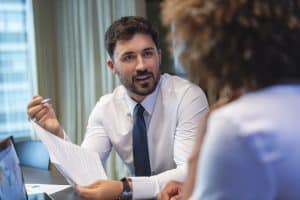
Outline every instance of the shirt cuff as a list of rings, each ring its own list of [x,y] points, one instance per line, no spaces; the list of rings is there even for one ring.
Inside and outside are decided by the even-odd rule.
[[[159,185],[156,177],[154,176],[150,176],[152,177],[130,177],[130,178],[132,181],[132,187],[133,195],[133,199],[146,199],[153,198],[157,196],[159,192]]]
[[[63,131],[63,139],[67,141],[70,141],[70,139],[68,135],[66,133],[64,129]]]

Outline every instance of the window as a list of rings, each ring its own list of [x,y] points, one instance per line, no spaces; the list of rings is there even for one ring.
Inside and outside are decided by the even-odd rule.
[[[32,42],[33,34],[31,0],[0,0],[0,139],[12,135],[15,137],[27,137],[31,135],[30,123],[28,123],[27,116],[26,106],[32,95],[35,90],[35,80],[34,51]]]

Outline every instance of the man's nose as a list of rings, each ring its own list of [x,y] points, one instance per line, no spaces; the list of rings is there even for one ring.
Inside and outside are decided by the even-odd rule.
[[[145,62],[142,56],[140,55],[137,56],[137,61],[136,70],[144,71],[142,70],[146,69]]]

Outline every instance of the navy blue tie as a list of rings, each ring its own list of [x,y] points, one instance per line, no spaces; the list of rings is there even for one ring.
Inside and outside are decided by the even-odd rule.
[[[147,136],[147,131],[145,123],[143,114],[145,110],[141,104],[137,104],[134,109],[133,118],[134,121],[133,126],[133,153],[134,159],[135,175],[138,176],[149,176],[151,175],[151,171],[149,157],[148,149]]]

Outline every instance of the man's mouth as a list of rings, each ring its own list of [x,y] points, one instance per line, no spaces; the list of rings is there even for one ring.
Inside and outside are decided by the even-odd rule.
[[[135,77],[137,78],[134,78],[138,81],[141,81],[146,80],[150,78],[151,78],[151,74],[147,74],[145,75],[140,75]]]
[[[146,73],[148,74],[139,75],[138,74],[135,78],[136,81],[140,82],[144,82],[152,78],[152,74],[150,73]]]

